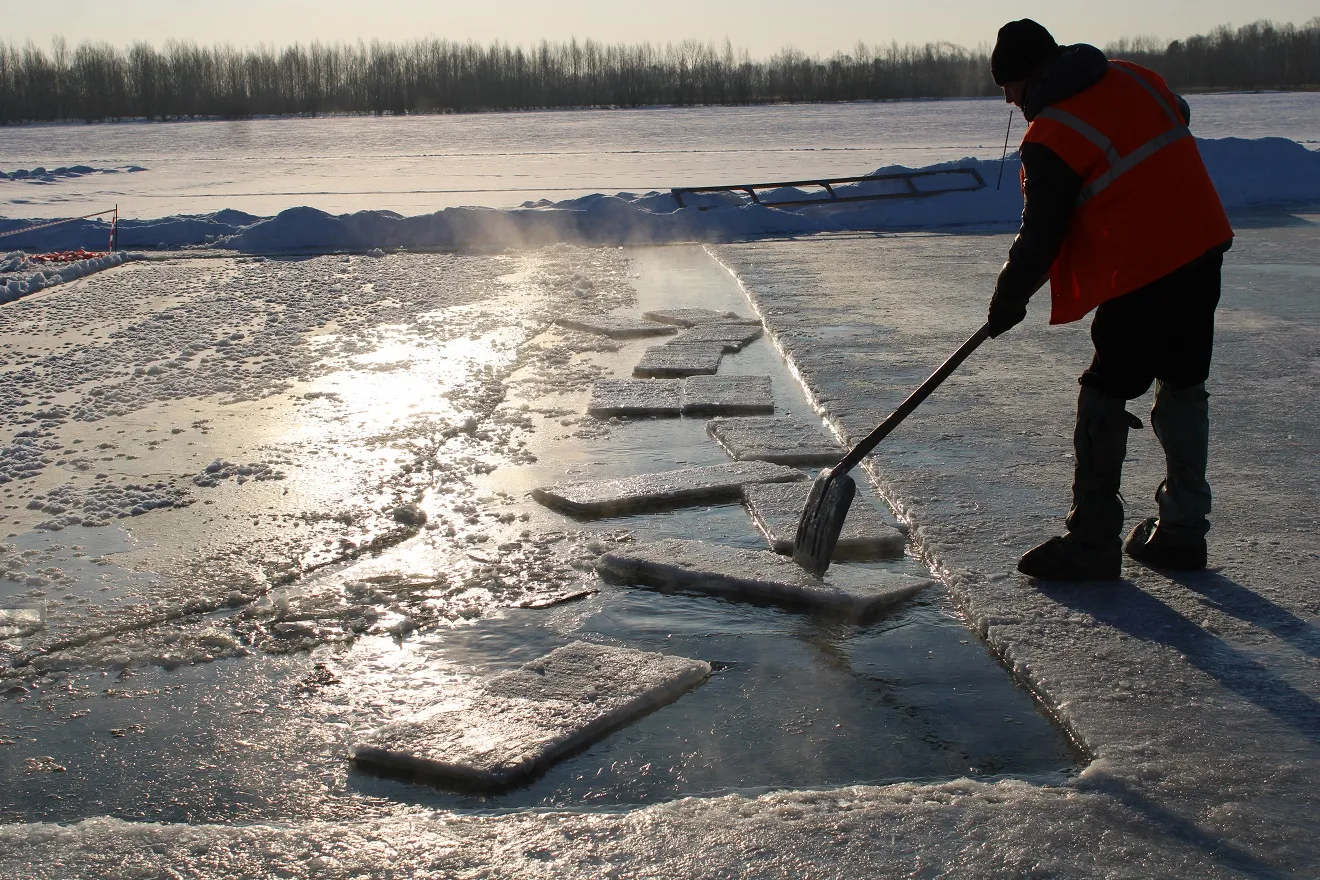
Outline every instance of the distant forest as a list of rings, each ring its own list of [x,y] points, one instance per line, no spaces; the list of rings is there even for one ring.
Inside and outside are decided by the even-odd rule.
[[[103,43],[84,43],[71,50],[58,39],[49,51],[29,45],[0,45],[0,124],[62,120],[167,119],[347,113],[402,114],[560,108],[825,102],[995,95],[986,53],[947,44],[866,46],[822,59],[789,49],[763,61],[731,46],[689,41],[674,45],[608,45],[590,41],[543,43],[529,50],[498,43],[488,46],[431,39],[407,43],[370,43],[244,48],[171,42],[159,49],[142,42],[123,50]],[[1320,88],[1320,17],[1301,26],[1261,22],[1164,44],[1148,37],[1106,46],[1111,56],[1133,60],[1161,72],[1175,88],[1195,91]]]

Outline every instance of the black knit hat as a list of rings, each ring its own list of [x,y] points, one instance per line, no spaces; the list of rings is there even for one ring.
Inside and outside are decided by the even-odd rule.
[[[998,32],[997,41],[991,56],[991,72],[995,83],[1001,86],[1009,82],[1026,79],[1035,73],[1041,65],[1058,51],[1058,45],[1047,29],[1031,19],[1022,19],[1007,23]]]

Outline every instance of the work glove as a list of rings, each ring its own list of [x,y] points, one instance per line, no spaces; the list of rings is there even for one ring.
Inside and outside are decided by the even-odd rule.
[[[987,321],[989,328],[989,333],[992,338],[996,338],[1024,320],[1027,310],[1025,302],[1013,300],[1001,295],[997,290],[990,303]]]

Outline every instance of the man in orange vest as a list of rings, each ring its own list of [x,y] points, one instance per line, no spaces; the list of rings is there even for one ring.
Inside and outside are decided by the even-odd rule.
[[[1021,228],[996,283],[988,318],[993,337],[1023,321],[1028,300],[1048,279],[1052,294],[1051,324],[1075,322],[1093,310],[1094,359],[1081,377],[1074,438],[1075,473],[1066,533],[1027,552],[1019,562],[1019,571],[1034,577],[1063,580],[1111,579],[1120,576],[1122,552],[1150,566],[1174,569],[1204,569],[1211,495],[1206,476],[1209,425],[1206,381],[1209,371],[1223,255],[1231,246],[1233,233],[1189,130],[1190,108],[1154,72],[1127,62],[1107,60],[1101,51],[1089,45],[1059,46],[1044,27],[1026,18],[1002,27],[991,60],[993,78],[1030,123],[1020,151],[1024,202]],[[1123,504],[1119,493],[1128,432],[1142,423],[1126,411],[1126,401],[1142,396],[1155,383],[1151,422],[1166,456],[1166,476],[1156,494],[1159,516],[1145,519],[1122,542]]]

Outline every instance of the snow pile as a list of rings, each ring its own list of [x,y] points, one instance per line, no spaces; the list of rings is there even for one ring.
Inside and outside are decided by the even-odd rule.
[[[59,264],[39,264],[30,260],[22,253],[7,254],[0,266],[0,303],[9,302],[59,284],[74,280],[99,271],[117,266],[134,258],[129,253],[121,251],[107,253],[87,259]]]
[[[669,241],[730,241],[831,231],[883,230],[1017,224],[1023,206],[1018,183],[1020,161],[1015,153],[1004,162],[1000,183],[1000,163],[970,158],[917,169],[891,165],[874,173],[973,169],[988,183],[984,189],[911,199],[891,199],[782,209],[742,203],[729,195],[685,196],[691,206],[680,209],[672,193],[594,195],[553,203],[527,203],[522,209],[452,208],[427,215],[406,218],[392,212],[360,212],[336,217],[307,207],[295,208],[250,226],[222,243],[228,247],[250,253],[325,249],[414,248],[487,249],[568,241],[592,244],[638,244]],[[1320,154],[1285,138],[1232,139],[1198,141],[1223,202],[1231,210],[1255,206],[1320,200]],[[763,194],[769,200],[811,195],[794,189]],[[843,198],[861,185],[835,187]],[[952,177],[947,185],[957,187],[963,182]]]
[[[147,171],[144,167],[133,165],[116,168],[95,168],[84,165],[60,167],[49,170],[43,167],[31,169],[20,169],[9,172],[0,171],[0,180],[20,181],[34,183],[53,183],[62,179],[76,178],[94,174],[105,174],[132,173]]]
[[[1256,206],[1309,202],[1320,200],[1320,153],[1285,138],[1272,137],[1257,139],[1228,138],[1207,140],[1198,139],[1198,148],[1225,205],[1230,210]]]
[[[558,202],[529,202],[514,210],[477,207],[450,208],[430,214],[406,217],[391,211],[364,211],[337,216],[309,207],[290,208],[269,219],[229,210],[202,216],[179,216],[147,221],[120,221],[120,244],[129,248],[217,247],[251,253],[350,251],[377,254],[396,249],[492,251],[565,242],[593,245],[619,245],[682,241],[723,242],[823,232],[1016,225],[1023,205],[1018,184],[1020,161],[1015,153],[1004,162],[968,158],[918,169],[894,166],[877,169],[876,174],[913,171],[975,170],[987,184],[983,189],[946,192],[937,196],[812,205],[790,210],[748,203],[730,194],[685,195],[682,209],[671,192],[596,194]],[[1271,205],[1320,201],[1320,153],[1284,138],[1241,139],[1198,139],[1199,146],[1226,207],[1232,210]],[[94,247],[105,240],[107,226],[99,221],[82,221],[12,237],[13,245],[31,249]],[[922,179],[920,186],[965,187],[967,174]],[[771,200],[817,195],[792,189],[762,194]],[[25,226],[27,221],[0,221],[0,232]],[[841,197],[873,183],[835,187]]]
[[[120,219],[118,225],[120,247],[133,250],[156,249],[174,249],[192,246],[204,246],[240,232],[248,226],[267,218],[227,209],[203,216],[177,216],[144,220]],[[80,220],[29,232],[14,232],[42,222],[29,219],[0,219],[0,233],[12,233],[1,239],[6,247],[22,249],[29,252],[47,252],[79,249],[102,250],[109,239],[110,224],[103,220]]]

